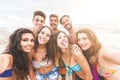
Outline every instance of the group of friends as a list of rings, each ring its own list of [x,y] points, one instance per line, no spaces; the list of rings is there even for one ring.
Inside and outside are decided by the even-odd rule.
[[[8,44],[2,54],[0,54],[0,80],[120,80],[120,52],[117,51],[111,48],[109,48],[101,44],[93,30],[89,28],[82,28],[76,31],[73,26],[69,15],[64,15],[59,19],[57,15],[52,13],[49,17],[49,19],[50,25],[48,26],[45,25],[46,16],[44,12],[40,11],[35,11],[33,17],[32,21],[34,25],[32,29],[24,28],[20,28],[16,30],[10,35]],[[63,31],[59,30],[58,27],[59,22],[69,33],[70,34],[67,34]]]

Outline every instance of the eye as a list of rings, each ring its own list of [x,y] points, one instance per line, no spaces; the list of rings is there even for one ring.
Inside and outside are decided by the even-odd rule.
[[[81,39],[86,40],[88,39],[84,37]]]
[[[50,37],[50,34],[46,34],[47,37]]]
[[[46,32],[42,31],[41,30],[41,34],[44,34]]]
[[[61,39],[61,36],[59,36],[58,39]]]
[[[41,23],[44,23],[44,20],[40,20]]]
[[[24,41],[25,41],[25,42],[29,40],[26,38],[21,40]]]
[[[54,20],[54,22],[57,22],[57,20]]]
[[[50,22],[54,21],[52,20],[51,18]]]
[[[34,42],[36,40],[32,39],[31,38],[31,42]]]
[[[65,35],[62,37],[67,38]]]
[[[37,22],[40,20],[38,19],[34,20]]]

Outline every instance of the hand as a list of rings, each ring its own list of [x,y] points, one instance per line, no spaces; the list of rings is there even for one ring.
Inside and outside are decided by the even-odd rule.
[[[72,53],[74,54],[81,53],[82,52],[79,46],[75,44],[73,45],[72,46]]]

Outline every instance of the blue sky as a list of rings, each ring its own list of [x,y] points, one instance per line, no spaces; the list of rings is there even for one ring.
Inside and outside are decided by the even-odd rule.
[[[120,9],[119,11],[120,5],[118,4],[120,4],[119,0],[1,0],[0,5],[0,27],[10,27],[27,26],[32,26],[32,20],[33,12],[36,10],[41,10],[46,13],[47,17],[46,24],[49,24],[48,19],[49,15],[52,13],[56,13],[60,17],[65,14],[71,15],[70,16],[73,22],[73,24],[120,24]]]

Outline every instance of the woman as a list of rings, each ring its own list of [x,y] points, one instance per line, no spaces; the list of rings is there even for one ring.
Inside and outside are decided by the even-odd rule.
[[[108,48],[104,46],[102,46],[95,34],[91,29],[86,28],[79,30],[77,33],[77,40],[78,44],[82,50],[90,65],[93,73],[94,79],[95,80],[104,80],[104,79],[101,79],[98,77],[99,75],[102,76],[106,79],[105,80],[120,80],[120,57],[119,59],[120,54],[120,53],[119,53],[116,51],[110,48]],[[97,73],[98,75],[96,75]]]
[[[37,40],[37,45],[36,43],[37,48],[35,52],[34,50],[33,61],[32,59],[33,66],[35,70],[35,77],[36,79],[34,80],[47,80],[45,79],[52,80],[57,80],[58,78],[58,68],[56,67],[54,61],[55,63],[54,56],[54,50],[53,52],[51,37],[53,33],[51,29],[47,26],[43,26],[39,32],[38,31],[38,36],[36,40]],[[31,76],[33,76],[32,74]]]
[[[69,43],[67,36],[64,32],[60,31],[60,32],[54,34],[53,39],[53,41],[55,44],[54,48],[57,48],[54,50],[56,50],[58,54],[57,53],[56,57],[57,55],[56,62],[58,58],[58,63],[61,59],[63,61],[65,66],[67,70],[67,75],[69,75],[65,78],[68,80],[74,71],[79,77],[80,77],[85,80],[92,80],[92,75],[88,64],[87,61],[84,56],[80,50],[80,49],[76,44],[71,46]],[[73,78],[70,80],[74,80]]]
[[[30,50],[33,50],[34,46],[34,37],[33,32],[28,29],[22,28],[16,30],[15,31],[9,38],[9,43],[6,49],[3,53],[3,54],[0,55],[0,80],[28,80],[28,77],[27,77],[29,74],[29,60],[28,53],[32,51]]]

